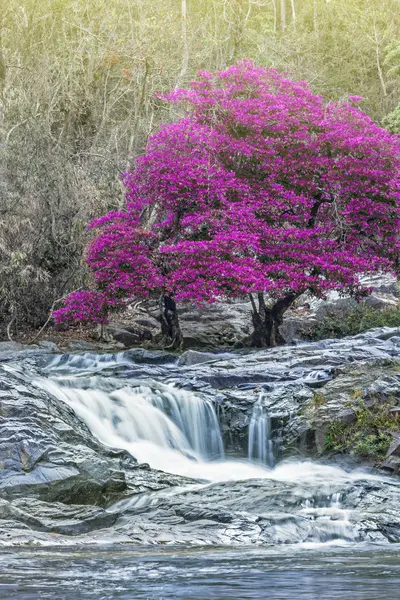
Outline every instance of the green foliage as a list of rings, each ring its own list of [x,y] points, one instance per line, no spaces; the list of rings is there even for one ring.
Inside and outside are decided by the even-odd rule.
[[[354,413],[355,420],[351,425],[347,425],[339,421],[333,421],[330,426],[327,434],[326,443],[327,450],[332,450],[345,453],[350,453],[358,455],[378,461],[384,459],[391,443],[395,431],[399,429],[399,422],[397,413],[392,413],[391,410],[393,403],[388,400],[370,407],[358,395],[352,406]]]
[[[326,398],[322,393],[318,392],[313,392],[312,403],[313,406],[315,407],[319,407],[325,404],[326,400]]]
[[[400,134],[400,103],[396,108],[387,115],[383,120],[383,124],[385,128],[392,133],[396,134]]]
[[[359,334],[371,329],[385,326],[396,327],[400,327],[400,307],[381,310],[375,309],[365,304],[360,304],[345,315],[337,315],[327,316],[317,324],[312,332],[309,336],[310,339],[317,340],[331,338],[339,338]]]

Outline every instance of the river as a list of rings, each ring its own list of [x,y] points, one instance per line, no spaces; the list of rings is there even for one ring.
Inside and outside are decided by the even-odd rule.
[[[395,389],[399,369],[392,363],[400,354],[400,337],[385,332],[382,338],[369,336],[248,354],[208,357],[206,364],[179,365],[175,358],[161,357],[163,362],[137,362],[137,354],[48,356],[29,363],[16,361],[3,366],[4,389],[14,389],[8,405],[7,391],[3,391],[2,410],[7,427],[4,445],[17,433],[19,458],[7,459],[15,451],[8,449],[0,479],[4,496],[0,503],[0,598],[5,600],[46,598],[54,600],[175,599],[251,599],[398,599],[400,586],[400,479],[373,469],[350,463],[312,459],[298,454],[282,456],[282,445],[303,427],[302,403],[312,402],[314,387],[323,387],[352,364],[373,374],[375,369],[391,368],[390,390]]]
[[[291,600],[297,598],[304,600],[384,600],[398,600],[400,585],[400,549],[395,547],[318,547],[283,547],[272,549],[229,549],[129,548],[101,547],[84,549],[72,548],[51,548],[39,550],[19,549],[0,553],[0,598],[10,600],[34,600],[38,599],[61,600],[172,600],[176,599],[195,600],[245,600],[249,599]]]

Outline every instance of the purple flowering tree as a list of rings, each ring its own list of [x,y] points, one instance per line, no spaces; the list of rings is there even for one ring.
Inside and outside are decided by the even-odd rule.
[[[255,346],[272,346],[283,342],[279,330],[285,311],[306,291],[321,298],[334,289],[356,297],[369,292],[360,285],[359,274],[395,269],[397,264],[400,195],[399,172],[400,145],[398,139],[379,127],[355,106],[357,97],[345,103],[326,103],[303,83],[294,82],[272,70],[259,69],[250,62],[242,62],[216,75],[202,72],[188,90],[173,90],[164,100],[182,105],[186,113],[178,122],[164,126],[149,141],[146,153],[125,176],[127,202],[124,212],[110,214],[95,222],[97,234],[89,249],[88,258],[95,285],[93,300],[101,315],[122,305],[126,299],[161,296],[164,310],[174,315],[164,326],[164,332],[179,343],[180,337],[174,300],[207,303],[248,295],[251,301]],[[55,314],[57,320],[76,319],[76,296]],[[96,312],[95,308],[84,312],[90,317]]]

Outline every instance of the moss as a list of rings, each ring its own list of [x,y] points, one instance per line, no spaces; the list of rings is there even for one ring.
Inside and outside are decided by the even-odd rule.
[[[347,315],[334,315],[325,317],[320,323],[318,323],[308,337],[315,340],[330,338],[339,338],[358,334],[374,328],[386,326],[393,327],[400,327],[400,307],[381,310],[375,309],[365,304],[361,304],[352,309]]]
[[[318,392],[314,392],[313,395],[312,400],[312,404],[314,407],[318,407],[323,405],[326,401],[326,398],[322,393]]]
[[[365,403],[363,399],[357,397],[352,406],[355,417],[354,423],[350,425],[346,425],[338,421],[332,422],[329,428],[326,440],[326,449],[347,453],[355,454],[378,461],[384,459],[390,446],[393,437],[393,433],[399,429],[400,423],[398,414],[391,411],[393,404],[390,400],[377,404],[370,408]]]

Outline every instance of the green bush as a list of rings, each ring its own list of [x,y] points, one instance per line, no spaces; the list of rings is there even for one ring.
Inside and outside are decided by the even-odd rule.
[[[399,421],[397,413],[392,413],[391,409],[394,403],[389,400],[371,407],[368,407],[363,399],[357,398],[353,404],[355,419],[351,425],[346,425],[338,421],[332,422],[329,428],[326,440],[326,449],[345,453],[349,453],[358,455],[378,461],[384,459],[390,446],[393,437],[393,433],[399,429]]]
[[[320,323],[318,323],[310,335],[310,339],[315,340],[331,338],[339,338],[358,334],[374,328],[386,326],[393,327],[400,327],[400,307],[378,310],[364,304],[360,304],[353,309],[346,315],[334,315],[325,317]]]

